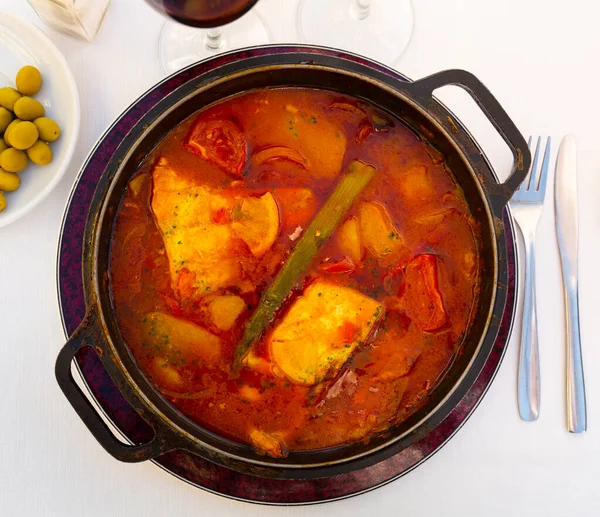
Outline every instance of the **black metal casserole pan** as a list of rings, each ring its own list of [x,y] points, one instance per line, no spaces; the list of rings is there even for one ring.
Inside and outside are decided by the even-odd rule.
[[[502,213],[507,203],[526,175],[530,164],[530,156],[525,140],[493,95],[475,76],[463,70],[447,70],[413,82],[405,82],[365,59],[361,62],[349,61],[313,47],[295,47],[279,53],[276,47],[266,47],[259,53],[240,51],[238,60],[219,66],[217,60],[207,61],[207,71],[173,91],[147,112],[123,139],[98,183],[87,219],[84,247],[84,284],[87,308],[87,316],[60,352],[56,364],[56,378],[65,395],[94,436],[109,453],[121,461],[134,462],[155,458],[173,449],[187,450],[213,462],[244,473],[273,478],[317,478],[352,471],[381,461],[416,442],[437,426],[467,393],[484,365],[496,339],[506,300],[507,275],[505,231]],[[128,182],[138,166],[172,128],[199,109],[224,98],[250,89],[287,86],[311,87],[335,91],[363,99],[390,113],[418,133],[441,153],[464,192],[472,212],[479,221],[484,245],[483,260],[484,273],[477,312],[456,358],[431,394],[411,416],[384,436],[373,438],[368,444],[358,443],[324,450],[290,453],[288,457],[276,459],[259,456],[248,446],[234,442],[207,430],[185,417],[157,391],[139,369],[119,332],[109,296],[108,273],[110,242],[115,215]],[[71,362],[81,347],[93,347],[115,383],[131,405],[154,428],[155,436],[148,444],[126,445],[116,438],[75,382],[71,373]],[[447,85],[459,85],[471,95],[508,145],[513,156],[512,170],[505,182],[499,183],[473,138],[444,106],[433,97],[433,91]]]

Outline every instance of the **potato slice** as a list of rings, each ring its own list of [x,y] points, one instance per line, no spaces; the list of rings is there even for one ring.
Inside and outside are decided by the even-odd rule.
[[[307,188],[274,188],[273,195],[283,209],[283,221],[287,228],[292,230],[299,226],[305,227],[311,220],[318,208],[318,200],[312,191]]]
[[[237,318],[246,307],[245,301],[240,297],[233,295],[217,296],[210,302],[209,311],[212,319],[214,323],[219,329],[227,331],[232,328]]]
[[[239,210],[234,207],[232,214],[233,221],[230,226],[235,236],[245,241],[254,257],[260,257],[266,253],[276,240],[279,230],[279,213],[277,205],[271,193],[268,192],[259,198],[254,198],[250,197],[244,198],[239,206]]]
[[[353,216],[346,220],[340,228],[337,237],[339,245],[343,252],[347,254],[349,258],[353,260],[357,264],[362,260],[362,247],[359,226],[359,222],[357,218]]]
[[[404,247],[404,243],[398,231],[394,226],[384,206],[378,202],[361,202],[358,209],[359,215],[360,233],[362,242],[369,252],[377,258],[381,258],[387,255],[392,255],[397,253]]]
[[[327,112],[315,105],[313,97],[300,93],[292,106],[289,102],[288,92],[275,90],[268,92],[268,103],[263,102],[258,98],[250,105],[245,106],[243,118],[244,122],[244,133],[256,150],[272,147],[285,147],[295,150],[302,159],[302,166],[293,165],[301,170],[306,168],[311,177],[332,179],[340,174],[347,146],[347,140],[342,127],[331,120]],[[287,165],[286,160],[281,163]],[[272,115],[278,112],[278,116]]]
[[[400,180],[398,187],[402,197],[405,202],[416,203],[426,202],[432,199],[436,196],[436,188],[429,175],[427,167],[423,165],[413,165],[399,173]]]
[[[183,366],[189,361],[196,361],[209,365],[216,363],[220,357],[221,347],[220,339],[203,328],[188,321],[160,312],[153,312],[146,315],[142,322],[142,335],[145,344],[155,349],[162,358],[169,364],[175,366]]]
[[[239,393],[241,399],[247,402],[256,402],[260,400],[262,396],[258,389],[255,387],[247,385],[240,386]]]
[[[272,375],[272,363],[266,359],[255,354],[253,350],[250,351],[243,361],[244,366],[250,369],[260,373],[264,375]]]
[[[278,326],[274,330],[268,340],[271,357],[286,377],[292,382],[302,385],[314,385],[335,374],[344,364],[357,346],[365,341],[383,314],[383,306],[378,302],[353,289],[319,280],[309,286],[293,304]]]
[[[151,371],[153,379],[161,388],[176,391],[184,389],[186,384],[184,380],[178,372],[177,369],[170,365],[168,361],[160,357],[155,357],[151,364]]]
[[[249,441],[258,454],[265,455],[276,458],[288,456],[283,447],[281,433],[269,433],[256,429],[251,429],[249,433]]]

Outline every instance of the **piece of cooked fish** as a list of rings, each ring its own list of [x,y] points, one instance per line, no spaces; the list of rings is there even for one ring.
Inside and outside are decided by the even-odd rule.
[[[353,289],[322,280],[317,280],[305,289],[304,293],[294,301],[289,310],[271,334],[268,340],[271,357],[283,374],[294,383],[308,386],[318,384],[327,378],[335,375],[348,359],[356,347],[365,342],[383,315],[384,309],[381,303]]]
[[[211,189],[177,173],[164,158],[160,158],[153,170],[153,186],[151,207],[162,236],[169,262],[169,270],[174,291],[182,298],[205,296],[226,287],[240,284],[242,273],[239,257],[239,241],[245,242],[250,252],[258,257],[269,249],[276,239],[279,229],[279,217],[276,202],[270,193],[254,198],[249,191],[247,196]]]

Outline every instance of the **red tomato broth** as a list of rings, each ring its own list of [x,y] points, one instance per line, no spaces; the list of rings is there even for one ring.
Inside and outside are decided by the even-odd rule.
[[[435,386],[458,351],[478,301],[481,266],[479,229],[453,176],[430,147],[405,126],[360,101],[324,91],[291,88],[254,91],[234,97],[203,110],[178,126],[162,141],[131,182],[117,215],[111,248],[110,287],[119,327],[141,370],[174,405],[195,422],[232,439],[252,444],[259,453],[275,456],[286,455],[286,451],[317,449],[367,439],[408,417]],[[254,256],[247,242],[234,239],[234,254],[241,267],[241,281],[220,290],[183,297],[184,289],[174,290],[164,240],[152,208],[152,172],[159,159],[165,159],[178,176],[226,196],[249,196],[253,199],[271,192],[279,210],[278,232],[272,244],[260,257]],[[314,386],[294,384],[270,358],[269,338],[307,286],[316,281],[349,287],[379,302],[384,309],[367,340],[359,345],[340,368]],[[378,172],[344,219],[361,218],[360,203],[372,203],[391,231],[373,236],[373,245],[382,252],[378,258],[361,243],[359,260],[349,258],[338,237],[339,228],[317,254],[272,322],[271,329],[253,348],[252,364],[232,375],[233,354],[249,318],[301,233],[336,184],[340,174],[355,158],[376,167]],[[154,343],[142,330],[149,314],[158,312],[190,322],[220,339],[218,363],[209,365],[166,342]],[[226,120],[229,131],[236,126],[246,142],[246,160],[240,175],[234,155],[235,171],[227,171],[227,163],[213,163],[207,154],[185,151],[184,142],[198,124],[213,127],[218,120]],[[406,287],[415,264],[424,260],[420,255],[436,256],[426,262],[437,265],[436,286],[446,315],[443,326],[427,332],[409,318],[411,304],[421,304],[429,286]],[[245,304],[230,329],[219,328],[211,314],[211,302],[223,295],[238,296]],[[228,225],[234,218],[238,205],[230,210],[217,209],[212,216],[212,223]],[[255,160],[257,153],[278,146],[294,150],[286,156],[272,158],[272,151]],[[318,334],[318,317],[307,334],[305,346],[311,347],[311,336]],[[305,194],[282,189],[309,188],[313,195],[304,207]],[[180,288],[188,273],[176,269]],[[321,124],[320,134],[308,136]],[[232,157],[220,148],[220,157]],[[294,207],[286,214],[286,203]],[[440,310],[440,300],[432,301]]]

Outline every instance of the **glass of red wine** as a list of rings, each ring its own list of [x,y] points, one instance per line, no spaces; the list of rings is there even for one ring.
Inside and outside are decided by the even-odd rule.
[[[212,56],[222,51],[254,45],[268,43],[271,38],[269,28],[259,14],[250,10],[259,0],[146,0],[153,8],[173,19],[167,21],[162,29],[159,44],[159,58],[165,72],[172,73],[192,63]]]
[[[411,39],[414,25],[413,9],[411,0],[301,0],[298,6],[297,27],[299,37],[301,41],[344,49],[375,59],[385,64],[392,65],[396,62],[407,47]]]

